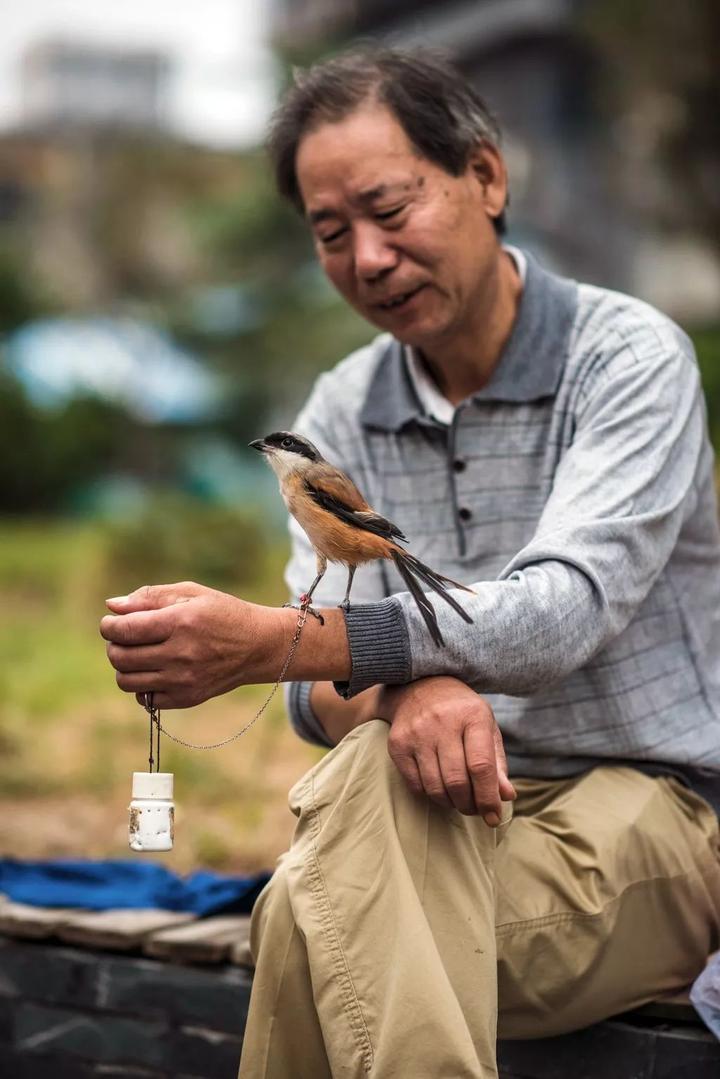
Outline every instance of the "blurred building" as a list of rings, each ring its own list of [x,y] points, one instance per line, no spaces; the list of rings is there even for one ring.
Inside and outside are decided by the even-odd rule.
[[[638,192],[648,191],[651,162],[638,162],[615,130],[597,113],[598,61],[578,26],[585,0],[452,0],[441,5],[428,0],[396,0],[391,6],[378,0],[276,0],[273,29],[275,44],[291,59],[319,55],[356,39],[402,46],[423,45],[445,49],[470,78],[499,120],[510,174],[509,238],[535,251],[547,264],[574,277],[638,294],[681,318],[712,318],[720,301],[720,272],[715,257],[697,242],[684,236],[676,245],[655,231],[653,223],[637,212]]]
[[[65,41],[49,41],[34,46],[27,51],[22,66],[23,121],[26,126],[46,128],[95,125],[143,130],[160,128],[164,122],[170,64],[166,56],[155,50],[122,49]]]

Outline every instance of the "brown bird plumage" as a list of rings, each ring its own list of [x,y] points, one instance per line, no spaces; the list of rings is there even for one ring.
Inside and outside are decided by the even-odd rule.
[[[276,432],[249,444],[264,454],[278,477],[282,496],[288,509],[306,533],[316,553],[317,575],[309,590],[302,598],[302,603],[309,603],[315,589],[325,573],[328,561],[343,563],[348,569],[348,586],[341,606],[347,609],[354,573],[358,565],[381,558],[393,561],[412,596],[436,645],[444,645],[434,609],[419,584],[423,583],[443,598],[467,623],[473,620],[443,585],[449,585],[471,592],[469,588],[433,571],[405,550],[397,541],[406,542],[406,538],[397,526],[373,510],[350,478],[343,472],[325,460],[315,446],[302,436],[289,432]]]

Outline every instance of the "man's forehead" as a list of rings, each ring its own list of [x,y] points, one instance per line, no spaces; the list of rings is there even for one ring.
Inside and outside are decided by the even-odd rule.
[[[389,188],[412,183],[414,175],[423,163],[400,124],[385,106],[360,107],[343,119],[325,122],[307,132],[299,142],[295,163],[298,181],[308,206],[308,196],[342,192],[365,202],[393,193]]]
[[[363,208],[383,199],[388,200],[406,197],[423,185],[423,177],[406,176],[360,186],[354,191],[351,184],[344,184],[341,199]],[[338,200],[338,193],[328,185],[324,190],[321,186],[309,200],[307,216],[310,223],[317,223],[332,215],[334,206]]]

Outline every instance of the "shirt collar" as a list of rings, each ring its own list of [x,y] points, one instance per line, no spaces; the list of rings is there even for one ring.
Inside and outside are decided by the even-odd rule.
[[[526,253],[527,274],[512,332],[490,381],[472,399],[478,401],[527,402],[555,395],[565,363],[570,333],[577,309],[577,286],[575,282],[550,274]],[[399,342],[391,340],[380,360],[370,382],[360,415],[363,425],[397,432],[409,422],[423,417],[423,409],[410,379]]]

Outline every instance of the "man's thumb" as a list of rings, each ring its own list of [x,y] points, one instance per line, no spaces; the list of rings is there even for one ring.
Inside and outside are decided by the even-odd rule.
[[[112,597],[106,600],[107,607],[114,613],[121,614],[145,610],[153,610],[165,607],[181,602],[185,602],[197,593],[198,586],[187,581],[179,584],[163,585],[145,585],[125,596]]]

